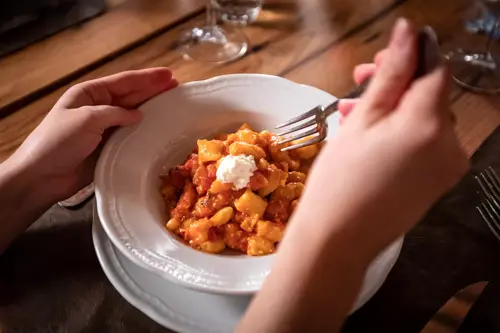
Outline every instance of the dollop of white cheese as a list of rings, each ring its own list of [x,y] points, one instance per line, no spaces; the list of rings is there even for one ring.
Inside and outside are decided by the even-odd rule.
[[[253,173],[257,170],[257,167],[253,156],[241,155],[231,156],[233,155],[229,155],[224,157],[217,170],[216,175],[217,179],[224,183],[232,183],[235,190],[241,189],[247,186]]]

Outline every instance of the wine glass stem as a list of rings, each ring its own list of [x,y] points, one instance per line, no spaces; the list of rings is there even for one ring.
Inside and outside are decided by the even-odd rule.
[[[491,44],[496,31],[497,31],[498,27],[500,23],[500,16],[496,16],[496,18],[495,23],[493,28],[488,35],[487,44],[486,42],[484,54],[487,55],[490,51]]]
[[[212,5],[211,0],[208,0],[208,2],[206,8],[206,25],[211,27],[215,27],[217,23],[217,19],[216,15],[215,10]]]

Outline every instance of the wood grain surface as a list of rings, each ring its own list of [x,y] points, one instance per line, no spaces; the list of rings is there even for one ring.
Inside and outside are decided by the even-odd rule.
[[[231,73],[261,73],[283,76],[294,81],[311,85],[340,96],[354,86],[350,73],[356,64],[369,61],[387,42],[392,24],[400,15],[409,18],[418,26],[429,25],[434,27],[442,43],[443,52],[462,46],[480,48],[485,37],[466,34],[463,25],[463,20],[471,4],[470,0],[377,0],[365,1],[327,0],[272,0],[267,2],[257,22],[244,30],[253,46],[245,57],[229,64],[214,66],[183,59],[176,49],[176,42],[181,31],[200,22],[204,18],[200,7],[204,1],[146,1],[139,5],[132,0],[120,0],[109,12],[78,30],[69,30],[0,61],[0,112],[14,112],[0,120],[0,160],[7,158],[42,119],[55,102],[68,87],[78,82],[126,70],[158,66],[170,67],[179,81],[186,82]],[[467,93],[455,87],[451,95],[453,111],[457,114],[459,136],[468,152],[472,153],[500,122],[499,103],[498,98]],[[91,36],[100,29],[106,30],[101,36],[107,36],[109,44]],[[73,56],[75,44],[84,45],[84,50]]]
[[[108,2],[108,12],[101,16],[75,27],[66,30],[52,37],[32,45],[21,51],[0,59],[0,115],[4,112],[14,109],[25,102],[44,95],[52,84],[70,80],[90,67],[123,52],[155,35],[164,31],[180,20],[202,11],[205,0],[187,0],[177,1],[159,0],[123,1],[114,0]]]
[[[176,42],[182,31],[203,21],[203,6],[208,0],[108,0],[108,11],[100,17],[47,39],[0,60],[0,161],[8,158],[43,118],[61,95],[72,85],[79,82],[127,70],[161,66],[170,67],[180,82],[199,80],[230,73],[260,73],[282,76],[293,81],[317,87],[339,97],[355,86],[351,77],[352,69],[359,63],[370,62],[374,55],[387,44],[392,24],[401,16],[411,19],[418,27],[429,25],[435,29],[441,42],[443,54],[458,47],[481,50],[485,42],[485,37],[466,33],[463,23],[473,1],[464,0],[267,0],[257,22],[243,29],[252,45],[248,54],[241,59],[225,65],[208,65],[183,59],[176,49]],[[500,97],[472,94],[454,86],[450,92],[451,108],[457,118],[457,134],[470,156],[500,123]],[[495,42],[492,51],[500,53],[499,43]],[[433,332],[439,332],[441,323],[434,324]]]

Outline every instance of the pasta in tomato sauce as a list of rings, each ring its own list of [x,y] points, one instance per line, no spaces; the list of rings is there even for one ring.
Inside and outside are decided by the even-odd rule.
[[[275,252],[276,246],[282,239],[286,225],[303,191],[310,166],[321,149],[321,144],[309,146],[286,152],[280,150],[285,145],[279,145],[277,136],[267,131],[257,132],[244,123],[235,133],[221,133],[212,140],[198,140],[196,148],[182,164],[172,167],[166,175],[162,175],[161,193],[164,199],[168,216],[167,229],[179,236],[192,247],[198,250],[211,253],[220,253],[226,248],[237,250],[252,256],[266,255]],[[217,171],[223,160],[227,155],[236,156],[250,156],[254,166],[252,174],[244,188],[238,189],[231,183],[224,182],[217,178]]]

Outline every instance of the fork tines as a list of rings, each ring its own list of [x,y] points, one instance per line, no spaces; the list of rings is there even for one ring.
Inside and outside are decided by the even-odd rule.
[[[481,188],[482,191],[486,198],[480,205],[476,207],[476,208],[489,228],[496,238],[500,240],[500,179],[492,167],[491,166],[477,176],[475,178]]]
[[[310,138],[302,142],[294,144],[290,146],[282,148],[281,151],[287,151],[315,144],[321,142],[326,136],[326,123],[323,114],[323,106],[317,106],[309,111],[291,119],[275,127],[277,129],[283,128],[288,126],[297,124],[298,125],[283,130],[277,134],[280,138],[277,144],[282,144],[308,137]]]

